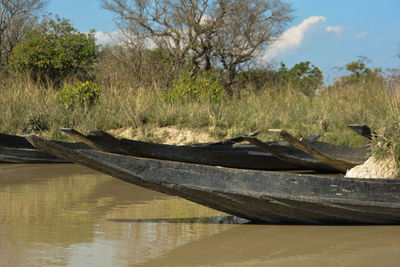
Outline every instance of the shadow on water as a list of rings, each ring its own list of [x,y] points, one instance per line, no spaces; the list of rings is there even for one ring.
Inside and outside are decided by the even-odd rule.
[[[0,258],[6,266],[26,266],[25,258],[31,257],[31,266],[78,266],[89,261],[94,266],[118,266],[146,261],[167,252],[175,247],[224,230],[237,221],[235,218],[175,197],[171,197],[135,186],[73,164],[28,164],[18,165],[5,164],[0,166],[0,234]],[[138,223],[132,226],[128,223],[118,223],[118,217],[123,222],[125,218],[138,218],[144,222],[154,221],[154,223]],[[132,242],[135,243],[135,253],[126,250]],[[163,220],[177,223],[157,223],[158,218],[169,218]],[[97,255],[94,259],[90,253]],[[104,265],[105,260],[110,264]],[[151,254],[147,251],[151,247]],[[101,255],[97,254],[101,250]]]
[[[371,227],[378,226],[375,224],[314,224],[302,224],[296,223],[290,224],[286,223],[276,224],[268,224],[270,223],[252,221],[234,216],[214,216],[210,217],[201,217],[179,218],[158,218],[136,219],[134,218],[130,219],[126,218],[116,219],[106,219],[111,222],[124,223],[155,223],[186,224],[216,224],[239,225],[251,225],[280,226],[304,226],[333,227]],[[381,226],[396,226],[396,224],[388,224],[386,225],[378,225]]]
[[[256,224],[243,219],[216,211],[176,197],[172,197],[144,189],[72,164],[58,165],[1,165],[0,172],[0,251],[1,266],[130,266],[134,265],[149,266],[323,266],[399,266],[400,258],[400,226],[344,226],[280,225]]]
[[[399,227],[393,226],[323,226],[259,225],[246,224],[234,226],[224,231],[194,241],[169,251],[161,257],[151,259],[141,266],[256,266],[362,266],[398,266],[400,258],[398,254],[400,243]]]
[[[180,218],[160,218],[138,219],[107,219],[112,222],[131,223],[174,223],[197,224],[246,224],[250,222],[244,219],[233,216],[212,216],[208,217],[202,217]]]
[[[62,178],[71,176],[76,175],[94,175],[99,174],[92,170],[82,166],[75,164],[41,164],[37,163],[35,164],[1,164],[0,169],[0,186],[3,186],[15,184],[22,184],[33,183],[46,180],[58,178]]]

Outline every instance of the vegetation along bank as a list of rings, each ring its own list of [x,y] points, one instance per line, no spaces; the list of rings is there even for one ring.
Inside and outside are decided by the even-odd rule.
[[[257,51],[268,46],[285,28],[292,18],[291,7],[280,1],[274,1],[275,5],[268,5],[271,1],[219,1],[212,6],[186,5],[179,9],[166,9],[165,19],[146,24],[147,19],[161,10],[162,6],[156,6],[142,14],[141,1],[117,7],[117,0],[103,0],[103,7],[113,12],[122,27],[127,25],[124,39],[110,46],[97,46],[93,32],[83,33],[75,29],[67,19],[48,16],[37,16],[43,9],[43,2],[38,0],[11,0],[5,2],[25,4],[21,9],[26,11],[12,10],[16,6],[0,4],[7,14],[18,14],[0,23],[0,39],[0,132],[15,134],[35,133],[54,139],[66,139],[58,129],[62,127],[72,127],[82,132],[92,129],[110,130],[129,127],[138,139],[162,142],[166,139],[155,131],[161,127],[188,129],[209,134],[214,140],[261,130],[260,139],[275,139],[267,130],[271,128],[282,128],[299,137],[320,134],[323,141],[352,146],[361,146],[369,144],[346,127],[350,123],[367,124],[378,133],[373,140],[373,153],[378,157],[394,156],[398,160],[400,155],[399,146],[399,98],[400,80],[398,69],[390,72],[369,68],[367,58],[359,57],[342,67],[344,74],[329,85],[325,84],[322,71],[310,62],[301,62],[290,68],[283,63],[278,66],[257,63]],[[228,12],[222,12],[225,2],[234,2]],[[270,17],[267,24],[265,13],[256,10],[269,11]],[[168,23],[178,17],[181,23]],[[195,136],[186,142],[199,142]],[[261,31],[271,33],[267,35],[256,35]],[[204,12],[211,18],[201,17]],[[27,23],[15,23],[18,19]],[[189,34],[173,34],[184,31]],[[149,46],[150,39],[155,45]],[[160,1],[161,5],[169,1]],[[247,6],[246,2],[255,2]],[[194,14],[191,18],[185,14]]]

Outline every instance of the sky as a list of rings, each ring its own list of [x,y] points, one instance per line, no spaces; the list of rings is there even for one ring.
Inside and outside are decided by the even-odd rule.
[[[323,71],[326,82],[330,83],[335,77],[347,74],[345,70],[339,71],[338,68],[343,67],[349,62],[357,60],[359,56],[367,57],[370,62],[368,66],[372,68],[379,67],[385,70],[393,68],[400,68],[400,40],[400,4],[400,0],[282,0],[292,6],[294,19],[287,27],[285,32],[260,57],[265,64],[272,62],[278,66],[280,62],[284,62],[289,68],[302,61],[309,61]],[[94,29],[99,43],[103,44],[111,42],[110,36],[118,32],[118,27],[113,18],[113,14],[101,8],[100,0],[48,0],[46,10],[53,15],[57,14],[61,17],[70,19],[73,26],[84,33]]]

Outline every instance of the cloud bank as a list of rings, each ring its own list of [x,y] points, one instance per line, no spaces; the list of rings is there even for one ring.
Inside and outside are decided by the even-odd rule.
[[[328,32],[332,32],[339,38],[341,38],[342,33],[346,30],[348,29],[348,27],[340,26],[328,26],[324,29]]]
[[[368,36],[370,34],[367,32],[362,32],[354,36],[354,39],[359,40],[357,39],[362,39]]]
[[[325,32],[330,33],[334,33],[338,39],[341,39],[342,34],[351,27],[341,26],[325,26],[327,19],[323,16],[312,16],[302,21],[299,25],[291,27],[287,30],[274,42],[263,52],[259,58],[261,59],[261,62],[268,62],[275,58],[288,52],[296,49],[300,47],[307,33],[312,29],[320,25],[324,25],[322,26]],[[354,37],[356,39],[360,39],[365,37],[369,34],[365,32],[359,34]]]
[[[268,61],[274,58],[279,55],[283,54],[288,51],[293,50],[299,47],[304,39],[305,35],[312,27],[321,23],[326,23],[326,17],[320,16],[312,16],[302,21],[299,25],[291,27],[287,30],[267,49],[262,57],[262,61]]]
[[[95,32],[96,43],[99,45],[110,45],[115,44],[120,42],[122,35],[123,37],[122,31],[118,29],[119,30],[112,31],[114,32],[104,33],[103,31],[99,31]]]

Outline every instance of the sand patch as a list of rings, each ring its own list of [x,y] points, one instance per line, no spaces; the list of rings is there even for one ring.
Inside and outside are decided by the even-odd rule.
[[[212,142],[216,140],[209,134],[203,131],[169,126],[170,127],[158,127],[151,130],[151,136],[156,140],[160,140],[161,143],[175,145],[182,145],[192,143],[201,143]],[[108,131],[112,135],[122,138],[133,139],[143,139],[143,133],[141,133],[131,127],[126,128],[122,128]]]
[[[378,160],[373,156],[363,163],[363,164],[355,166],[353,169],[348,170],[345,177],[360,178],[398,178],[399,171],[399,167],[397,161],[392,157],[388,157],[384,159]]]

